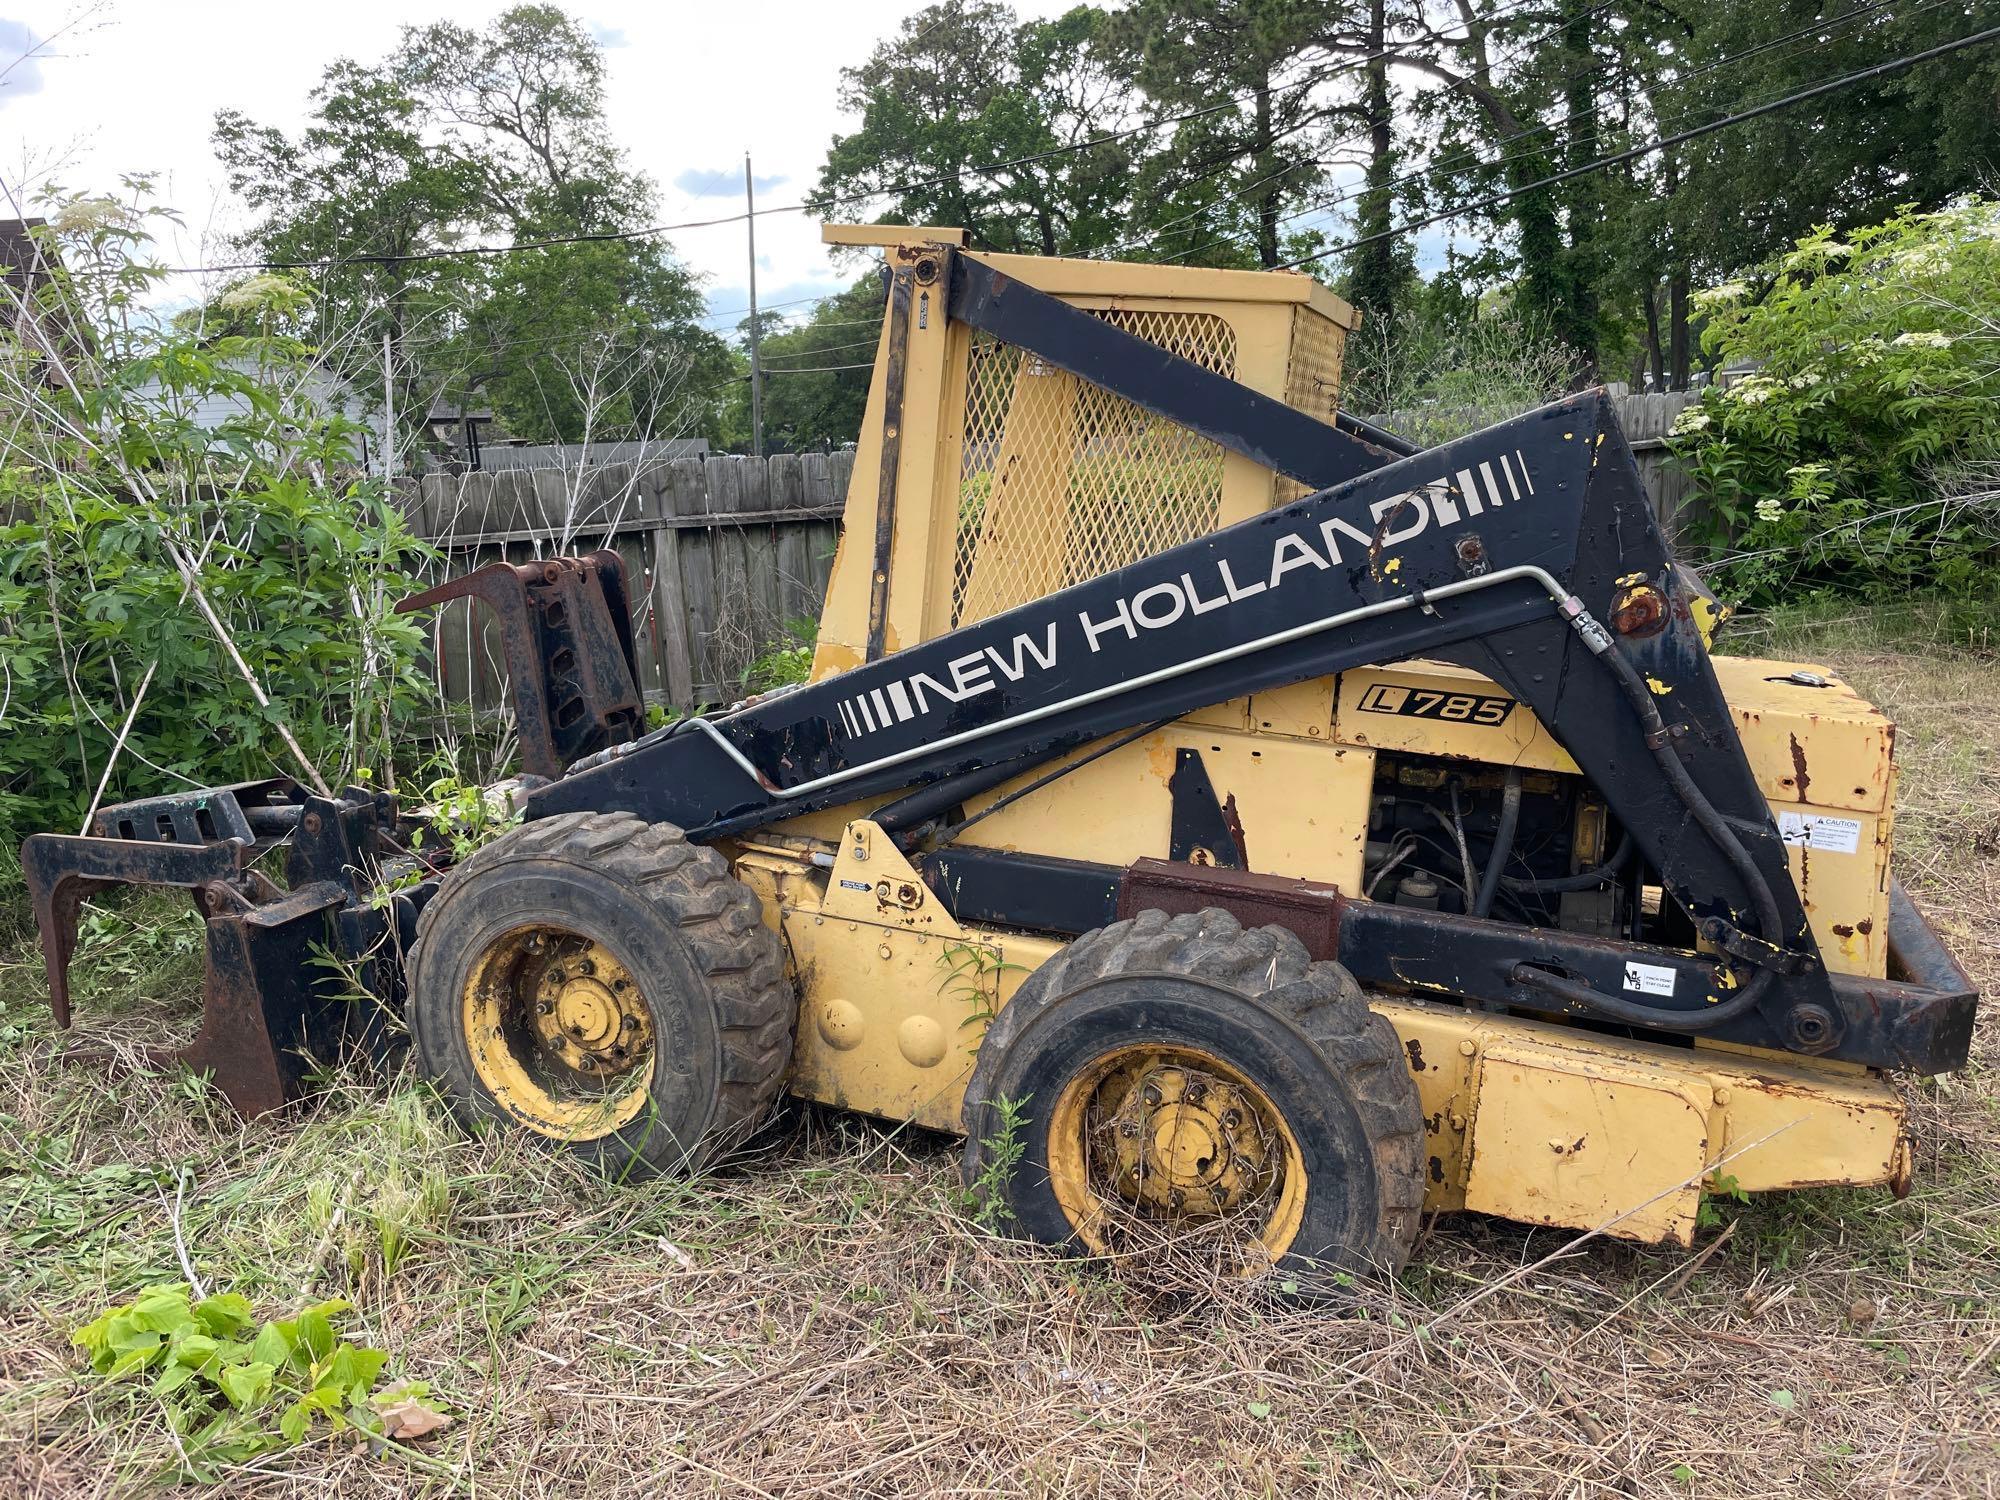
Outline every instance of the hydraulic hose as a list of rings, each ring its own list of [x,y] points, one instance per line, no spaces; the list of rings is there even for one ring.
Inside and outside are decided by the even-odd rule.
[[[1503,876],[1500,883],[1502,888],[1511,892],[1534,894],[1557,894],[1596,889],[1615,876],[1630,858],[1635,845],[1630,832],[1625,830],[1608,858],[1600,865],[1565,876],[1544,878]]]
[[[1670,789],[1743,881],[1756,915],[1760,938],[1775,948],[1784,948],[1782,922],[1773,891],[1736,833],[1703,794],[1671,746],[1671,738],[1651,691],[1595,618],[1572,595],[1559,602],[1560,611],[1591,652],[1607,665],[1639,720],[1648,745]],[[1550,993],[1568,1002],[1624,1022],[1679,1032],[1705,1032],[1747,1013],[1757,1005],[1776,978],[1775,970],[1761,967],[1734,995],[1718,1004],[1693,1011],[1675,1011],[1626,1001],[1584,984],[1521,963],[1511,972],[1514,982]]]
[[[1459,860],[1463,891],[1468,904],[1474,900],[1479,881],[1475,867],[1471,859],[1458,806],[1455,784],[1452,790],[1452,810],[1449,814],[1432,804],[1424,804],[1427,809],[1453,839]]]
[[[1503,872],[1511,856],[1518,826],[1522,797],[1521,775],[1518,769],[1509,767],[1505,776],[1501,807],[1491,852],[1478,887],[1471,915],[1480,918],[1488,917],[1498,892]]]

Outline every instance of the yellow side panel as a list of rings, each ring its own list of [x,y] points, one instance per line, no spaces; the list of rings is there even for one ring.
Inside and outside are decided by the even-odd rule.
[[[1172,805],[1169,786],[1180,747],[1198,749],[1218,797],[1233,800],[1244,831],[1249,867],[1255,872],[1309,878],[1354,891],[1360,888],[1374,756],[1361,750],[1181,722],[1093,761],[968,829],[961,842],[1116,865],[1169,855]],[[1004,796],[1031,776],[998,788],[993,796]],[[967,803],[973,813],[993,798]]]
[[[1712,662],[1756,778],[1771,801],[1803,803],[1822,808],[1880,812],[1892,805],[1894,722],[1824,668],[1755,658],[1719,657]],[[1812,686],[1788,679],[1800,670],[1824,679],[1825,686]]]
[[[1788,842],[1788,864],[1807,911],[1809,924],[1830,970],[1874,977],[1886,975],[1890,871],[1891,815],[1806,805],[1774,804],[1773,811]]]
[[[1342,744],[1573,774],[1579,769],[1530,712],[1483,676],[1441,663],[1411,662],[1390,667],[1357,669],[1340,675],[1333,737]]]
[[[857,821],[844,830],[833,867],[822,876],[796,857],[756,850],[737,858],[736,869],[766,903],[766,920],[779,926],[788,942],[800,1003],[789,1089],[792,1093],[842,1107],[942,1130],[959,1131],[962,1100],[985,1023],[1036,968],[1063,945],[1045,938],[964,928],[954,920],[896,848],[871,822]]]
[[[1879,1077],[1863,1073],[1845,1077],[1825,1071],[1771,1063],[1741,1070],[1718,1071],[1712,1075],[1721,1123],[1711,1143],[1711,1160],[1745,1192],[1897,1180],[1908,1173],[1901,1098]]]
[[[1475,1094],[1473,1083],[1478,1049],[1469,1020],[1471,1013],[1455,1006],[1403,1003],[1376,1005],[1396,1027],[1418,1090],[1425,1131],[1425,1209],[1435,1212],[1463,1209],[1471,1138],[1469,1116]]]
[[[1708,1155],[1708,1121],[1713,1092],[1702,1079],[1603,1055],[1581,1068],[1576,1053],[1513,1039],[1489,1047],[1481,1059],[1472,1158],[1465,1186],[1464,1207],[1526,1222],[1573,1227],[1606,1227],[1611,1235],[1651,1242],[1669,1238],[1688,1245]]]
[[[959,1112],[974,1057],[966,1038],[976,1043],[979,1017],[992,1009],[999,952],[997,946],[939,939],[900,928],[800,914],[785,924],[799,973],[806,976],[794,1051],[792,1092],[841,1107],[947,1130],[959,1129]]]
[[[1326,676],[1255,695],[1248,700],[1251,727],[1260,733],[1326,741],[1331,738],[1335,679]]]

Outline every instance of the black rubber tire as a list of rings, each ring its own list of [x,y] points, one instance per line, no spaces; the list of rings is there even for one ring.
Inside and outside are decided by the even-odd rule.
[[[606,944],[633,977],[652,1015],[654,1039],[649,1108],[638,1120],[598,1140],[548,1143],[576,1152],[612,1176],[646,1176],[697,1170],[748,1135],[772,1106],[790,1058],[797,1009],[778,936],[763,924],[760,902],[714,849],[692,843],[680,829],[620,813],[563,815],[527,824],[486,845],[448,875],[422,914],[409,966],[408,1020],[419,1065],[470,1130],[497,1123],[521,1126],[482,1084],[464,1034],[463,988],[473,965],[493,941],[526,925],[554,925]]]
[[[1198,1047],[1225,1061],[1264,1091],[1298,1141],[1309,1182],[1301,1227],[1275,1271],[1309,1293],[1330,1294],[1347,1274],[1393,1274],[1404,1265],[1418,1229],[1423,1195],[1422,1121],[1418,1095],[1394,1027],[1370,1010],[1354,978],[1338,963],[1312,961],[1298,937],[1276,926],[1247,930],[1228,912],[1211,909],[1172,917],[1153,910],[1082,936],[1030,976],[986,1033],[965,1098],[962,1173],[968,1190],[980,1183],[1001,1128],[996,1100],[1025,1101],[1019,1144],[1025,1148],[1002,1189],[1015,1226],[1029,1238],[1080,1253],[1085,1250],[1050,1186],[1048,1120],[1035,1101],[1052,1106],[1070,1080],[1112,1051],[1139,1041]]]

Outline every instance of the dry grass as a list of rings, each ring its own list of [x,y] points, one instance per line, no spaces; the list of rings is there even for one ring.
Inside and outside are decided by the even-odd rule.
[[[336,1208],[358,1182],[321,1282],[345,1285],[368,1339],[392,1352],[397,1375],[430,1381],[459,1419],[418,1453],[372,1456],[326,1441],[231,1476],[232,1494],[623,1496],[1155,1495],[1992,1495],[2000,1486],[2000,1021],[1983,1019],[1971,1072],[1913,1088],[1920,1171],[1908,1201],[1864,1191],[1787,1195],[1732,1208],[1695,1256],[1609,1245],[1467,1216],[1433,1224],[1401,1284],[1343,1315],[1312,1314],[1235,1293],[1149,1294],[1099,1270],[982,1235],[958,1213],[952,1144],[821,1113],[795,1113],[755,1156],[702,1184],[608,1188],[504,1139],[465,1140],[416,1089],[343,1082],[302,1117],[241,1127],[199,1083],[55,1065],[35,977],[18,954],[0,974],[0,1082],[8,1266],[0,1312],[0,1495],[121,1495],[174,1468],[174,1448],[146,1397],[91,1386],[66,1340],[78,1321],[148,1282],[178,1279],[170,1215],[176,1173],[193,1173],[182,1224],[202,1275],[281,1313],[301,1294]],[[1830,662],[1899,714],[1904,780],[1902,872],[1984,984],[2000,982],[2000,660],[1940,643],[1892,651],[1839,622],[1746,643]],[[87,956],[81,1027],[92,1042],[156,1037],[163,1014],[186,1018],[187,957],[148,907],[138,928],[101,931]]]

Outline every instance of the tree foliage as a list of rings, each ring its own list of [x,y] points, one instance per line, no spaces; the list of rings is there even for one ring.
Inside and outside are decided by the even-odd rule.
[[[294,135],[226,109],[217,116],[214,143],[235,188],[261,217],[243,247],[266,261],[311,263],[323,356],[364,390],[383,391],[385,359],[395,409],[413,436],[435,400],[490,405],[510,432],[529,439],[563,441],[637,431],[660,436],[714,426],[732,359],[720,340],[699,325],[699,286],[662,241],[647,236],[508,250],[540,240],[628,234],[647,225],[657,205],[652,184],[628,167],[604,124],[603,57],[586,26],[552,5],[517,5],[480,32],[449,22],[405,28],[396,49],[377,64],[341,59],[323,73],[305,127]],[[490,246],[498,253],[436,258],[427,252]]]
[[[845,205],[881,199],[889,202],[884,221],[965,227],[980,244],[996,250],[1050,255],[1090,253],[1119,232],[1133,150],[1122,140],[1103,140],[1129,123],[1126,91],[1105,50],[1106,16],[1083,5],[1052,21],[1021,23],[1012,8],[995,0],[947,0],[915,12],[859,66],[842,70],[839,102],[861,118],[855,133],[835,136],[810,202],[815,211],[838,219]]]
[[[2000,580],[2000,200],[1972,200],[1935,213],[1899,212],[1882,223],[1843,233],[1822,226],[1754,275],[1718,286],[1704,298],[1710,352],[1751,371],[1682,413],[1673,443],[1707,512],[1697,537],[1717,552],[1724,586],[1757,604],[1781,603],[1803,587],[1830,587],[1882,598],[1931,589],[1989,599]]]
[[[162,781],[207,785],[285,774],[334,786],[389,763],[391,717],[429,691],[417,668],[421,628],[391,611],[425,556],[379,482],[358,471],[361,434],[349,418],[317,397],[319,373],[303,344],[279,330],[303,313],[301,289],[280,277],[239,290],[230,312],[239,331],[216,332],[186,321],[161,325],[145,308],[162,274],[150,260],[144,205],[74,198],[58,206],[39,242],[47,268],[26,296],[25,320],[0,319],[0,516],[0,829],[75,828],[101,786],[105,802],[159,790]],[[70,330],[53,349],[16,327]]]

